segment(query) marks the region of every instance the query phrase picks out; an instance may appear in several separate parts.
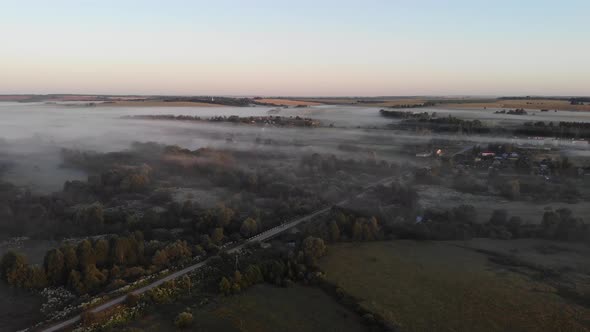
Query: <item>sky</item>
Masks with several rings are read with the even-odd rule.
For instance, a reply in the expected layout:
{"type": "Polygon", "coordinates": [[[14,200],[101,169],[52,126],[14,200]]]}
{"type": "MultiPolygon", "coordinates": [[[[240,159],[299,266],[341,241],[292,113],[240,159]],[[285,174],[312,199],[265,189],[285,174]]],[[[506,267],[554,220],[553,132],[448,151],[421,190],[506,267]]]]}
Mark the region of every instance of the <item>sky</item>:
{"type": "Polygon", "coordinates": [[[504,95],[590,95],[590,1],[503,1],[429,1],[365,0],[231,1],[227,0],[191,1],[172,0],[160,1],[143,0],[59,1],[0,0],[0,94],[30,93],[222,95],[305,96],[504,95]]]}

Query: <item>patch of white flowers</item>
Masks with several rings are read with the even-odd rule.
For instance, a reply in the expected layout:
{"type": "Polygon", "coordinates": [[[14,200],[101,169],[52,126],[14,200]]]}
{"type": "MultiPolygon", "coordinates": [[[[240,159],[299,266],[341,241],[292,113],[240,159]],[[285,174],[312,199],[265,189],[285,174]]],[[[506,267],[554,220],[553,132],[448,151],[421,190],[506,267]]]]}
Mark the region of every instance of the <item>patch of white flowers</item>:
{"type": "Polygon", "coordinates": [[[45,316],[59,309],[67,303],[76,298],[76,296],[72,293],[63,287],[47,287],[41,291],[41,295],[43,296],[45,300],[41,307],[41,311],[45,316]]]}
{"type": "Polygon", "coordinates": [[[80,326],[73,330],[73,332],[87,332],[94,331],[98,329],[106,329],[122,324],[126,323],[135,318],[139,317],[143,312],[147,304],[141,302],[133,307],[122,307],[122,310],[119,310],[111,316],[110,316],[108,320],[104,322],[91,325],[92,326],[80,326]]]}

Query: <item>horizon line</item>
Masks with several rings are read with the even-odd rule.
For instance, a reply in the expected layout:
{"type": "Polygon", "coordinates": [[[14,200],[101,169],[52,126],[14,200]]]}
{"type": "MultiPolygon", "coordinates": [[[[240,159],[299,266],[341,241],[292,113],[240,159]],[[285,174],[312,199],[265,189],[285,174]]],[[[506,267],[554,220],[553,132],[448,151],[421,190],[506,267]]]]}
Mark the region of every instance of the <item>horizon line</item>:
{"type": "Polygon", "coordinates": [[[497,95],[467,94],[427,94],[405,95],[276,95],[254,94],[139,94],[135,93],[129,94],[114,94],[92,93],[0,93],[0,96],[6,97],[9,96],[86,96],[109,97],[217,97],[240,98],[331,98],[415,98],[419,97],[442,98],[537,98],[541,97],[548,98],[567,98],[590,97],[590,95],[555,95],[533,94],[497,95]]]}

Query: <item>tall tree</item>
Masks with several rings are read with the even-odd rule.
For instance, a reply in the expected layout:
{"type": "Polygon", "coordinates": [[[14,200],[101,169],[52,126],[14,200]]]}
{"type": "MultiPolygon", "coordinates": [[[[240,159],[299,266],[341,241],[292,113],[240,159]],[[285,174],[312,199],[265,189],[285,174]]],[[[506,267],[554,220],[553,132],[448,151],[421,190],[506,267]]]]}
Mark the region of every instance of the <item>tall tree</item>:
{"type": "Polygon", "coordinates": [[[18,286],[22,285],[22,282],[25,280],[28,268],[26,258],[24,255],[17,253],[13,251],[8,251],[2,258],[0,262],[0,275],[2,279],[6,281],[9,285],[18,286]]]}
{"type": "Polygon", "coordinates": [[[211,233],[211,239],[214,243],[218,245],[221,244],[222,240],[223,240],[224,236],[223,228],[219,227],[215,228],[214,228],[211,233]]]}
{"type": "Polygon", "coordinates": [[[152,264],[160,268],[166,266],[170,263],[169,262],[168,256],[166,250],[158,250],[154,255],[152,258],[152,264]]]}
{"type": "Polygon", "coordinates": [[[77,225],[85,228],[92,233],[95,233],[103,229],[104,223],[104,213],[102,204],[98,202],[94,203],[80,208],[75,212],[74,221],[77,225]]]}
{"type": "Polygon", "coordinates": [[[64,265],[65,273],[69,275],[70,271],[75,270],[78,266],[78,259],[76,254],[76,250],[70,245],[65,245],[67,246],[62,247],[61,251],[62,251],[64,258],[64,265]]]}
{"type": "Polygon", "coordinates": [[[329,226],[329,236],[331,241],[333,242],[337,242],[340,238],[340,230],[338,224],[335,220],[331,220],[329,226]]]}
{"type": "Polygon", "coordinates": [[[98,289],[101,285],[105,283],[106,279],[102,272],[98,270],[94,264],[86,265],[83,275],[83,283],[87,292],[93,292],[98,289]]]}
{"type": "Polygon", "coordinates": [[[131,250],[131,243],[127,237],[119,237],[113,240],[113,245],[111,245],[114,264],[123,265],[127,265],[128,261],[128,256],[131,250]]]}
{"type": "Polygon", "coordinates": [[[79,270],[83,272],[85,268],[90,265],[94,265],[96,262],[94,255],[93,249],[92,245],[89,240],[82,240],[78,245],[76,249],[76,254],[77,254],[79,270]]]}
{"type": "Polygon", "coordinates": [[[240,232],[244,237],[248,238],[256,234],[258,230],[258,226],[256,220],[255,220],[251,218],[246,218],[248,219],[244,220],[240,228],[240,232]]]}
{"type": "Polygon", "coordinates": [[[220,292],[226,295],[229,295],[231,292],[231,284],[229,280],[225,277],[223,277],[220,282],[219,284],[219,288],[220,292]]]}
{"type": "Polygon", "coordinates": [[[352,238],[354,241],[358,241],[362,240],[363,231],[361,222],[358,220],[357,220],[353,222],[352,233],[352,238]]]}
{"type": "Polygon", "coordinates": [[[218,227],[223,227],[228,226],[235,213],[233,210],[223,205],[219,205],[216,210],[216,214],[217,224],[218,227]]]}
{"type": "Polygon", "coordinates": [[[104,239],[100,239],[95,243],[94,248],[94,253],[96,264],[97,266],[102,267],[107,265],[108,264],[109,256],[109,242],[104,239]]]}
{"type": "Polygon", "coordinates": [[[78,293],[78,294],[82,294],[86,293],[86,289],[81,279],[81,274],[76,270],[71,270],[68,277],[68,288],[78,293]]]}
{"type": "Polygon", "coordinates": [[[36,266],[30,266],[27,270],[24,280],[21,280],[22,285],[21,286],[27,289],[41,289],[46,287],[48,283],[45,270],[42,267],[34,265],[36,266]]]}
{"type": "Polygon", "coordinates": [[[67,279],[67,275],[65,269],[65,260],[62,252],[59,248],[57,249],[53,249],[47,252],[44,259],[44,265],[46,272],[47,278],[49,283],[53,285],[63,285],[67,279]]]}
{"type": "Polygon", "coordinates": [[[324,241],[320,238],[310,236],[305,238],[303,242],[302,248],[305,255],[309,263],[314,265],[317,264],[317,260],[325,254],[326,248],[324,241]]]}

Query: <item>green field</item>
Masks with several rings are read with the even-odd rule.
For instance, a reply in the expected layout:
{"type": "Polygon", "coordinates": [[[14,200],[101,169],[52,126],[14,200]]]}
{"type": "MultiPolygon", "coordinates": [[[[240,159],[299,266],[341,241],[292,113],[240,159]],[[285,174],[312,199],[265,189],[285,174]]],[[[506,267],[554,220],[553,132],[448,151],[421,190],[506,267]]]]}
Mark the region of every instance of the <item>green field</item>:
{"type": "Polygon", "coordinates": [[[123,329],[138,328],[144,331],[176,331],[173,322],[175,315],[189,306],[194,318],[193,331],[240,331],[244,332],[251,331],[263,332],[286,331],[299,332],[303,331],[342,332],[365,331],[365,328],[356,314],[344,308],[327,295],[317,288],[298,286],[287,288],[279,288],[267,285],[256,285],[238,296],[219,297],[219,301],[205,305],[201,307],[194,303],[177,303],[165,306],[158,306],[155,313],[139,319],[123,329]]]}
{"type": "Polygon", "coordinates": [[[454,243],[434,242],[393,241],[356,244],[339,244],[330,247],[328,254],[320,263],[329,280],[335,282],[352,295],[362,300],[362,305],[381,314],[401,326],[403,331],[588,331],[590,324],[590,309],[566,302],[555,294],[556,290],[544,283],[534,281],[525,276],[501,267],[492,265],[484,254],[458,247],[454,243]]]}

